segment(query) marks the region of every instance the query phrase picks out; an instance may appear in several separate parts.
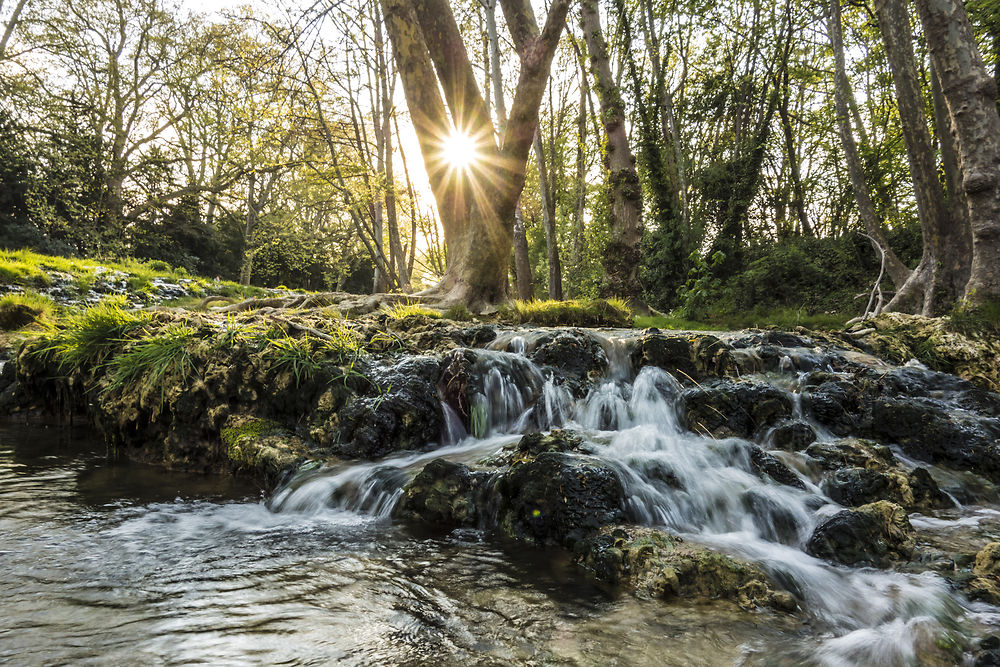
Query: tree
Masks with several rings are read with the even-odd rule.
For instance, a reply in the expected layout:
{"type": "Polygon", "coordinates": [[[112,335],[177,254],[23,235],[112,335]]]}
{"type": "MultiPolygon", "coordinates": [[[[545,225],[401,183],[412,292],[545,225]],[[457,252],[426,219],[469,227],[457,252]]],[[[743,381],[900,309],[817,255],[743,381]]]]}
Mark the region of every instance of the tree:
{"type": "Polygon", "coordinates": [[[963,296],[971,306],[1000,298],[1000,167],[1000,118],[996,108],[997,84],[987,71],[976,44],[964,6],[957,0],[915,0],[931,58],[954,129],[972,237],[972,255],[969,279],[963,296]]]}
{"type": "Polygon", "coordinates": [[[604,260],[607,273],[605,290],[608,294],[625,297],[634,305],[642,307],[641,290],[638,275],[641,259],[641,242],[643,229],[641,187],[636,168],[636,159],[629,145],[625,120],[625,110],[619,87],[612,74],[607,44],[604,38],[596,0],[583,0],[581,7],[581,26],[584,34],[601,109],[601,118],[605,132],[606,143],[604,157],[608,174],[608,186],[611,209],[610,222],[611,238],[605,251],[604,260]]]}
{"type": "Polygon", "coordinates": [[[570,4],[569,0],[553,0],[544,27],[539,31],[529,0],[502,0],[501,5],[522,66],[502,143],[496,144],[490,113],[477,86],[475,75],[451,8],[445,0],[381,0],[388,34],[391,39],[406,98],[444,230],[448,255],[447,270],[441,282],[427,294],[447,303],[465,303],[474,309],[506,299],[508,264],[512,245],[514,212],[524,181],[527,159],[537,125],[539,107],[552,60],[570,4]],[[456,132],[466,134],[474,144],[480,159],[468,171],[450,170],[442,153],[442,143],[456,132]]]}

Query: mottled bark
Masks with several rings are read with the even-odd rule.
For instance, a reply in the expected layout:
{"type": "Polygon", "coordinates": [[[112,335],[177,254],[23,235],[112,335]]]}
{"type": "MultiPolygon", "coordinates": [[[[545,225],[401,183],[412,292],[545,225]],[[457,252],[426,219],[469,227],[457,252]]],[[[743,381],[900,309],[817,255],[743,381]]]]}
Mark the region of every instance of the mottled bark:
{"type": "Polygon", "coordinates": [[[834,91],[838,128],[844,152],[848,173],[861,221],[867,233],[886,255],[886,270],[898,291],[910,276],[911,271],[890,248],[884,234],[881,222],[878,217],[864,173],[858,147],[851,124],[851,114],[849,110],[850,86],[846,71],[842,31],[840,0],[831,0],[828,21],[828,28],[834,55],[834,91]]]}
{"type": "Polygon", "coordinates": [[[996,111],[997,85],[986,69],[982,57],[978,50],[964,6],[959,0],[915,0],[933,65],[938,77],[954,130],[972,236],[972,257],[970,275],[964,294],[966,301],[973,305],[1000,298],[1000,117],[996,111]]]}
{"type": "Polygon", "coordinates": [[[619,88],[612,74],[607,45],[603,35],[596,0],[584,0],[581,4],[581,22],[601,110],[601,118],[605,131],[604,159],[608,174],[608,188],[611,207],[610,238],[603,257],[606,273],[604,289],[606,294],[620,296],[637,305],[642,303],[638,272],[641,262],[642,210],[641,191],[634,155],[629,145],[625,120],[625,112],[619,88]]]}
{"type": "MultiPolygon", "coordinates": [[[[953,288],[957,281],[945,274],[950,267],[941,260],[951,253],[945,246],[950,235],[951,216],[945,201],[944,191],[938,178],[934,150],[927,124],[923,97],[913,51],[909,13],[903,0],[878,0],[875,7],[896,91],[897,105],[920,218],[924,249],[920,267],[910,276],[909,281],[919,282],[923,297],[918,310],[925,315],[934,315],[948,309],[960,295],[953,288]]],[[[911,292],[905,284],[889,304],[886,310],[902,310],[911,308],[908,298],[911,292]]]]}

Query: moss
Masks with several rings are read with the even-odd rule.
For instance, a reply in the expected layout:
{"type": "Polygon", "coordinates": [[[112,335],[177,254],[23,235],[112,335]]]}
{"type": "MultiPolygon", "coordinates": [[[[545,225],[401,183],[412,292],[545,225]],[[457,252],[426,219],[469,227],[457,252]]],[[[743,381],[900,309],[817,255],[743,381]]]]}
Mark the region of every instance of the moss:
{"type": "Polygon", "coordinates": [[[244,416],[230,418],[226,426],[220,430],[220,437],[223,443],[225,456],[236,471],[252,473],[267,479],[273,479],[283,471],[301,461],[304,457],[306,449],[300,439],[292,435],[280,424],[271,420],[244,416]]]}
{"type": "Polygon", "coordinates": [[[627,328],[633,326],[634,318],[626,303],[620,299],[602,299],[555,301],[516,301],[510,306],[504,308],[498,313],[500,320],[517,324],[525,324],[530,323],[541,326],[576,326],[589,327],[598,326],[627,328]]]}
{"type": "Polygon", "coordinates": [[[248,418],[244,421],[239,422],[224,428],[220,431],[220,436],[228,451],[236,447],[243,438],[258,438],[265,435],[279,433],[283,428],[279,423],[271,420],[254,418],[248,418]]]}
{"type": "Polygon", "coordinates": [[[958,375],[992,391],[1000,391],[1000,337],[990,332],[989,327],[995,325],[983,323],[979,329],[967,320],[954,321],[953,317],[928,318],[898,313],[885,313],[855,326],[857,342],[876,355],[901,365],[914,358],[934,370],[958,375]]]}

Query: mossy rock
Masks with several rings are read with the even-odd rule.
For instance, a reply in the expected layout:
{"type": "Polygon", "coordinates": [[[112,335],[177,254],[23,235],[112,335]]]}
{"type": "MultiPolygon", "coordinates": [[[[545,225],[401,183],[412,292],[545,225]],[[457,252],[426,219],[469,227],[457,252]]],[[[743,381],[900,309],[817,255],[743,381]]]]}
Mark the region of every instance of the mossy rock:
{"type": "Polygon", "coordinates": [[[220,432],[224,454],[235,471],[257,475],[267,480],[272,480],[304,459],[308,449],[301,440],[275,421],[248,416],[231,416],[220,432]]]}
{"type": "Polygon", "coordinates": [[[786,592],[777,590],[760,568],[656,529],[641,527],[608,526],[582,544],[578,550],[577,561],[600,581],[617,586],[623,586],[639,597],[655,599],[690,598],[718,598],[730,600],[745,609],[768,607],[791,611],[796,605],[794,598],[786,592]]]}
{"type": "Polygon", "coordinates": [[[724,377],[734,368],[734,360],[729,346],[717,337],[707,334],[668,335],[652,329],[643,333],[636,343],[631,353],[631,361],[634,368],[638,369],[645,366],[655,366],[669,372],[678,380],[690,385],[707,377],[724,377]]]}
{"type": "Polygon", "coordinates": [[[887,501],[878,501],[858,508],[839,512],[818,526],[805,547],[811,555],[848,565],[866,565],[884,568],[890,566],[893,561],[907,560],[912,557],[915,546],[915,533],[904,509],[898,505],[887,501]]]}
{"type": "Polygon", "coordinates": [[[949,317],[930,318],[899,313],[885,313],[859,325],[865,333],[857,336],[856,340],[873,353],[895,363],[901,364],[913,359],[917,359],[932,369],[957,375],[991,391],[1000,391],[1000,339],[990,332],[960,331],[961,327],[955,325],[949,317]]]}

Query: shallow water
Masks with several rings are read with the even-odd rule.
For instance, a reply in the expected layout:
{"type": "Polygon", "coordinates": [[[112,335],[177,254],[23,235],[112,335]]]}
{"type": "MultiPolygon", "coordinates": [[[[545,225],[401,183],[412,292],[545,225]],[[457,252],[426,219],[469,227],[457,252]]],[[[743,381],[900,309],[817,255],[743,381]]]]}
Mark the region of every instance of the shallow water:
{"type": "Polygon", "coordinates": [[[3,426],[0,430],[0,617],[0,661],[15,664],[91,663],[220,664],[525,664],[730,665],[761,642],[787,640],[802,632],[797,620],[772,614],[746,614],[725,603],[664,605],[616,596],[587,584],[559,552],[504,551],[471,532],[442,537],[413,535],[382,519],[335,509],[273,512],[263,503],[258,490],[233,478],[183,474],[105,460],[101,444],[87,431],[3,426]]]}

